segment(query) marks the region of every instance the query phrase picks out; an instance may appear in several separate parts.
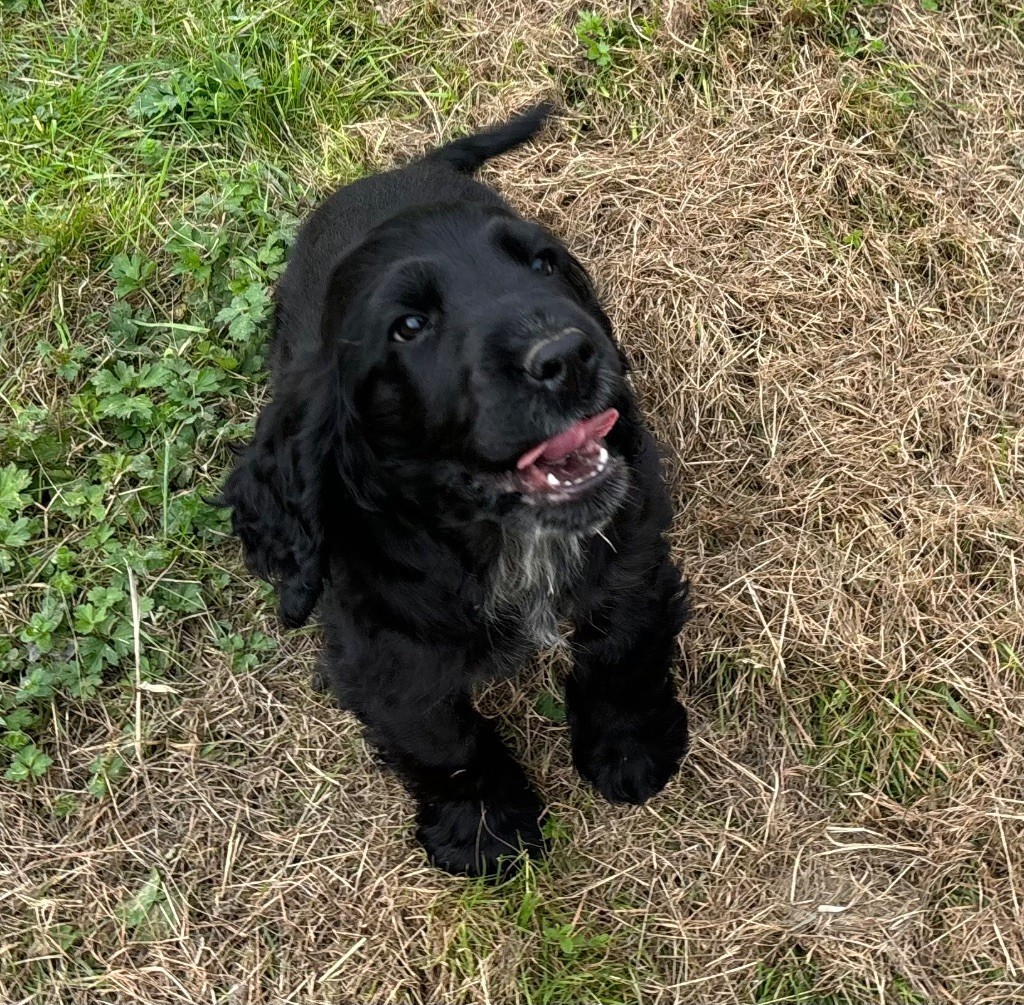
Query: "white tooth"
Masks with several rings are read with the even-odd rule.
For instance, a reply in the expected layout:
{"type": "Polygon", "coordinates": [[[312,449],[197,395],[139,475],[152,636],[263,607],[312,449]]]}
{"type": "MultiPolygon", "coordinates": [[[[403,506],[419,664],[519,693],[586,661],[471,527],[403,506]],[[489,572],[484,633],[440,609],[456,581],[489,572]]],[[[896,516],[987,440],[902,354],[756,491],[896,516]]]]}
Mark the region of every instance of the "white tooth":
{"type": "Polygon", "coordinates": [[[560,487],[561,484],[559,480],[554,474],[549,472],[546,477],[548,484],[552,487],[560,487]]]}
{"type": "Polygon", "coordinates": [[[603,468],[606,463],[608,459],[608,453],[607,449],[602,445],[599,452],[598,459],[599,467],[603,468]]]}

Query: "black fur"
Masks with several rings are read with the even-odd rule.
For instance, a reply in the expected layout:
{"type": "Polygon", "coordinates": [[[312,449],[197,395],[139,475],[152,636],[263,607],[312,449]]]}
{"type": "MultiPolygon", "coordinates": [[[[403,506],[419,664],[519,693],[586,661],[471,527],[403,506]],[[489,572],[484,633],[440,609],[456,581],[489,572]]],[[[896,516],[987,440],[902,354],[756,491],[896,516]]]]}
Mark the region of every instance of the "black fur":
{"type": "Polygon", "coordinates": [[[456,873],[494,873],[502,856],[542,850],[542,803],[490,724],[472,708],[473,684],[511,669],[537,646],[536,613],[571,619],[574,667],[565,690],[574,761],[580,773],[611,801],[641,803],[664,787],[687,749],[686,714],[675,697],[670,669],[687,593],[662,537],[671,516],[656,449],[624,377],[621,358],[587,272],[555,237],[515,215],[494,191],[468,177],[481,163],[529,139],[549,114],[544,106],[495,129],[450,143],[404,168],[364,179],[335,192],[305,223],[277,292],[272,404],[266,407],[223,492],[251,570],[276,584],[284,623],[301,626],[319,603],[327,637],[321,677],[366,726],[367,734],[418,801],[418,836],[436,865],[456,873]],[[537,505],[508,485],[518,457],[574,422],[614,406],[621,416],[607,438],[610,475],[576,500],[537,505]],[[570,333],[585,348],[559,357],[554,376],[526,374],[524,358],[552,332],[570,333]],[[407,343],[390,334],[397,319],[413,313],[424,322],[407,343]],[[544,582],[530,585],[534,563],[544,582]]]}

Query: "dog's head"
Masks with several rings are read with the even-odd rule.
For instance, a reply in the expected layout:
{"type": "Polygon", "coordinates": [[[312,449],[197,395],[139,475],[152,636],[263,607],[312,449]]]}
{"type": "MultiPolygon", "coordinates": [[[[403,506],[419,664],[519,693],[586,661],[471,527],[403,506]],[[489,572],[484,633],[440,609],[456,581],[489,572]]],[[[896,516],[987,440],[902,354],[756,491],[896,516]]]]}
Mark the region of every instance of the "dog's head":
{"type": "Polygon", "coordinates": [[[618,416],[629,404],[621,358],[587,272],[559,240],[539,226],[482,203],[407,212],[376,229],[336,266],[321,314],[319,348],[314,361],[289,363],[292,370],[257,429],[257,436],[228,484],[227,502],[235,507],[235,526],[258,573],[282,582],[282,615],[300,624],[316,601],[331,521],[350,506],[443,525],[482,520],[570,533],[598,529],[623,501],[629,480],[621,449],[627,434],[618,416]]]}

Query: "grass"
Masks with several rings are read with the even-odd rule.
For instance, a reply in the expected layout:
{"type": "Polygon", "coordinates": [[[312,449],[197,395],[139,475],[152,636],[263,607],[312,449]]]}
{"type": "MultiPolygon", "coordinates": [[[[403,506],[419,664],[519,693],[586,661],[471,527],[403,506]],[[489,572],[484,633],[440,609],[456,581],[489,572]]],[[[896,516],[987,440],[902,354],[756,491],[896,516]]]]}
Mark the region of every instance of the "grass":
{"type": "Polygon", "coordinates": [[[443,913],[440,924],[447,929],[441,960],[454,978],[470,988],[479,982],[512,951],[519,957],[516,988],[522,1001],[535,1005],[551,1005],[565,1001],[630,1002],[640,993],[635,973],[639,965],[651,965],[643,959],[642,941],[635,932],[601,933],[589,919],[573,918],[569,905],[559,901],[549,864],[538,869],[529,867],[496,890],[482,883],[468,884],[453,904],[442,902],[434,910],[443,913]]]}
{"type": "Polygon", "coordinates": [[[409,4],[276,0],[261,5],[7,1],[0,10],[0,780],[0,996],[9,1001],[852,1002],[1009,1001],[1021,997],[1022,760],[1024,343],[1020,284],[1022,12],[1011,3],[876,4],[810,0],[629,5],[409,4]],[[558,655],[483,694],[553,809],[553,859],[496,888],[436,875],[410,841],[410,804],[362,744],[357,726],[311,688],[317,632],[280,633],[266,587],[245,574],[221,513],[207,504],[265,396],[264,353],[272,289],[301,215],[333,187],[554,91],[567,111],[540,143],[486,170],[513,202],[565,235],[598,276],[679,491],[673,549],[693,579],[698,615],[683,637],[681,675],[695,737],[688,764],[662,797],[641,811],[604,806],[570,771],[558,655]]]}

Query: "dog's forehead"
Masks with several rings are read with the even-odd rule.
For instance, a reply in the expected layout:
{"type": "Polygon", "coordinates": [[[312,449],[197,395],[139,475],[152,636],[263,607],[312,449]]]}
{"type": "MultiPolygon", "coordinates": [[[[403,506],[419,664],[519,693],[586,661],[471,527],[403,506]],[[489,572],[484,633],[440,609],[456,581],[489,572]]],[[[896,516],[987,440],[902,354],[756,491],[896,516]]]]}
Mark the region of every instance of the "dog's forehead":
{"type": "Polygon", "coordinates": [[[364,246],[360,281],[369,298],[368,303],[379,310],[391,313],[399,307],[420,310],[443,309],[450,320],[460,319],[467,323],[478,316],[492,312],[497,302],[537,293],[536,278],[529,268],[532,258],[539,252],[562,246],[560,241],[540,225],[513,215],[510,210],[471,203],[420,208],[395,217],[376,230],[364,246]]]}
{"type": "Polygon", "coordinates": [[[383,234],[385,250],[398,251],[404,256],[426,260],[433,258],[442,262],[479,259],[481,255],[491,255],[509,248],[509,244],[530,245],[545,237],[545,231],[537,224],[513,215],[508,211],[470,204],[457,204],[432,207],[392,219],[383,234]]]}

